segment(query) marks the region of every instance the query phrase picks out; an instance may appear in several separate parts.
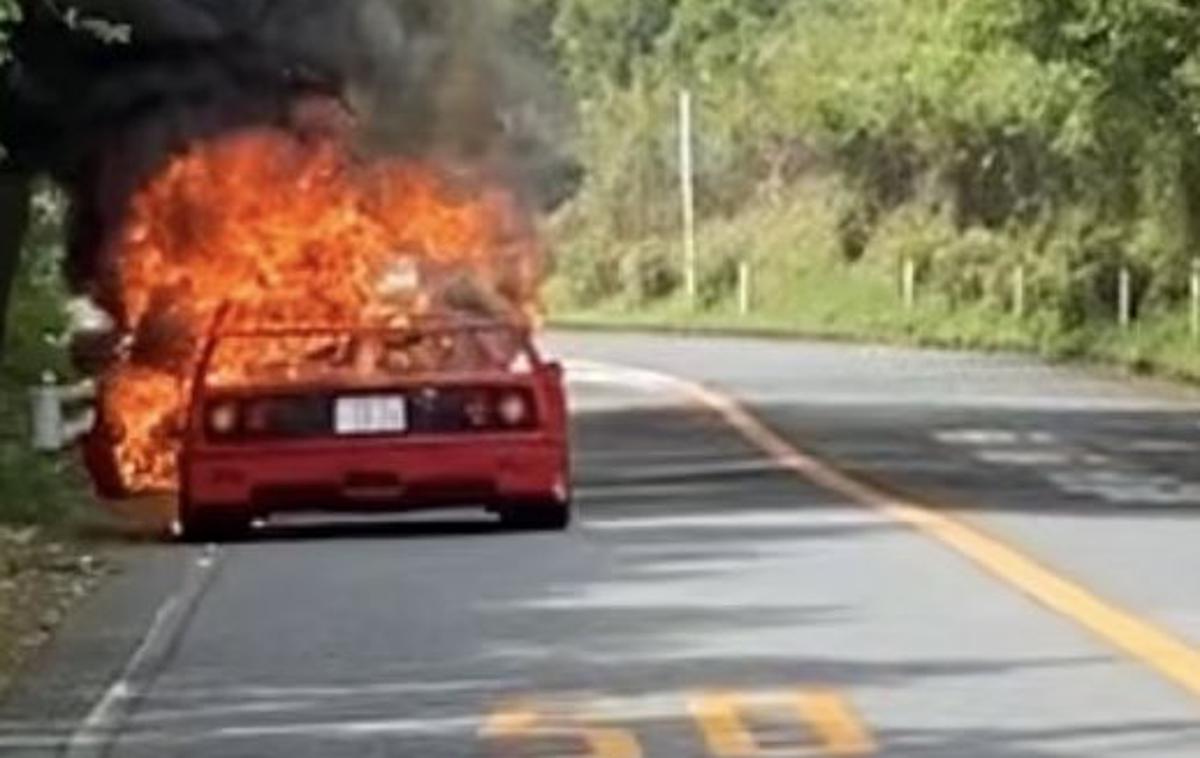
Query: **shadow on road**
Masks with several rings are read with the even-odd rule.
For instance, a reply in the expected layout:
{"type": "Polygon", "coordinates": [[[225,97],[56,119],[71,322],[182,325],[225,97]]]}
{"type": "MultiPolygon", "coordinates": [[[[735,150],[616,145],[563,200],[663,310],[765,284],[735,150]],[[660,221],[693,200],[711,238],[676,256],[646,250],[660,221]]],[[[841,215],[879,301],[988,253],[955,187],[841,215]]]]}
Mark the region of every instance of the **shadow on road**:
{"type": "Polygon", "coordinates": [[[287,519],[273,520],[253,532],[246,540],[257,542],[287,542],[361,540],[424,540],[442,538],[462,538],[492,536],[505,533],[498,521],[482,516],[474,520],[460,519],[423,519],[413,518],[395,519],[383,518],[339,519],[335,517],[309,520],[287,519]]]}
{"type": "MultiPolygon", "coordinates": [[[[1156,410],[1023,411],[1018,408],[946,408],[902,405],[842,406],[776,402],[750,406],[752,413],[799,449],[860,480],[892,493],[950,510],[1053,513],[1116,518],[1133,514],[1186,518],[1200,515],[1200,429],[1193,414],[1156,410]]],[[[716,416],[696,408],[696,439],[659,440],[654,418],[670,412],[641,409],[588,414],[585,421],[589,443],[583,447],[579,486],[611,491],[611,496],[650,500],[708,486],[748,486],[780,469],[757,449],[735,437],[715,452],[708,440],[734,437],[734,433],[716,416]],[[646,440],[631,439],[629,428],[644,428],[646,440]]],[[[841,508],[845,499],[830,494],[828,504],[841,508]]]]}
{"type": "Polygon", "coordinates": [[[1176,411],[1080,410],[1045,411],[1014,408],[938,408],[897,405],[870,407],[771,403],[752,408],[756,415],[789,441],[850,474],[889,491],[952,510],[1051,513],[1116,518],[1133,514],[1177,518],[1200,516],[1200,430],[1194,414],[1176,411]]]}

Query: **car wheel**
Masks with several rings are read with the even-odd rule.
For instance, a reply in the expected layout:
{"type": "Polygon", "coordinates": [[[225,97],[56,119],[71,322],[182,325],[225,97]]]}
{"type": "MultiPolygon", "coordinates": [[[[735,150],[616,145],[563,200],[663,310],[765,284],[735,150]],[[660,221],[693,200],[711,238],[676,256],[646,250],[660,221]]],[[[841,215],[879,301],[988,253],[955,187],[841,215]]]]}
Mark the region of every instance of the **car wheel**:
{"type": "Polygon", "coordinates": [[[557,502],[542,504],[534,504],[507,508],[500,511],[501,524],[504,528],[516,531],[537,532],[560,532],[568,529],[572,519],[572,509],[570,505],[557,502]]]}
{"type": "Polygon", "coordinates": [[[205,509],[181,503],[179,513],[179,534],[182,541],[188,543],[216,543],[236,541],[243,538],[249,533],[251,526],[250,516],[223,512],[216,509],[205,509]]]}

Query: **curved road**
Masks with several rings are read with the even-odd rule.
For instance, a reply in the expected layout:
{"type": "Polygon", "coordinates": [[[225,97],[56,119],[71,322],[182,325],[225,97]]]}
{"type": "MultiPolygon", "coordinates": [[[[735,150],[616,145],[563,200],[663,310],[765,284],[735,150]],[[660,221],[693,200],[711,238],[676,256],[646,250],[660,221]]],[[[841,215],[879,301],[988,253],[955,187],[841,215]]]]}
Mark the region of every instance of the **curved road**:
{"type": "Polygon", "coordinates": [[[123,548],[123,573],[73,619],[59,640],[0,709],[0,754],[83,756],[607,756],[884,756],[1000,758],[1200,756],[1200,397],[1176,389],[1114,380],[1016,358],[772,341],[556,333],[548,342],[571,366],[580,522],[568,535],[504,535],[480,519],[274,524],[252,542],[211,551],[152,544],[123,548]]]}

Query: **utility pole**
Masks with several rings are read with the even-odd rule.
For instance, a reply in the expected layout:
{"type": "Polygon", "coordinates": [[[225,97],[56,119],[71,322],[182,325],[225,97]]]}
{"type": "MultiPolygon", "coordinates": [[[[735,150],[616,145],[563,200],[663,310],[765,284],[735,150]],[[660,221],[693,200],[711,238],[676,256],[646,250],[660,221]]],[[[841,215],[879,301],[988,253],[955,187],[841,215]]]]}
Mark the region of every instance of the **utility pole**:
{"type": "Polygon", "coordinates": [[[693,146],[692,99],[690,91],[686,90],[681,91],[679,104],[680,140],[680,160],[683,230],[685,286],[689,304],[696,305],[698,292],[697,265],[694,173],[693,160],[693,146]]]}

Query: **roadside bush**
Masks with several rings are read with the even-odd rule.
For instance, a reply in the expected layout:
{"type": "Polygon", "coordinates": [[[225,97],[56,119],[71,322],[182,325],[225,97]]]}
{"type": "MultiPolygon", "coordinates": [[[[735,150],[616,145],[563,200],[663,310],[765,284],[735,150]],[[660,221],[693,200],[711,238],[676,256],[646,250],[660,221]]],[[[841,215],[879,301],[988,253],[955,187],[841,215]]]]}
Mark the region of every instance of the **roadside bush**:
{"type": "Polygon", "coordinates": [[[667,298],[676,293],[682,283],[682,275],[680,263],[680,253],[664,240],[656,238],[642,241],[629,246],[621,255],[621,295],[633,304],[642,305],[667,298]]]}
{"type": "MultiPolygon", "coordinates": [[[[83,474],[73,460],[60,456],[39,456],[28,451],[24,430],[24,416],[13,409],[0,407],[4,428],[0,430],[0,480],[3,484],[3,498],[0,502],[0,522],[12,524],[58,524],[76,512],[82,505],[87,486],[83,474]]],[[[17,395],[6,388],[4,394],[11,397],[17,395]]]]}
{"type": "Polygon", "coordinates": [[[576,228],[568,232],[559,232],[552,274],[556,285],[575,307],[589,307],[614,296],[620,292],[622,284],[621,263],[617,248],[601,229],[576,228]]]}
{"type": "Polygon", "coordinates": [[[729,301],[736,296],[738,286],[740,266],[745,257],[732,247],[708,252],[698,267],[697,290],[697,300],[700,308],[711,309],[729,301]]]}
{"type": "Polygon", "coordinates": [[[906,261],[912,261],[917,268],[918,281],[923,283],[940,274],[935,271],[936,263],[939,253],[950,246],[956,238],[957,231],[949,219],[919,204],[911,204],[902,207],[883,218],[873,230],[864,257],[864,262],[874,267],[883,268],[898,275],[906,261]]]}
{"type": "Polygon", "coordinates": [[[60,275],[61,248],[59,231],[62,219],[61,207],[52,195],[41,194],[35,204],[34,226],[21,262],[11,304],[11,325],[0,376],[0,522],[31,524],[53,524],[61,522],[82,505],[87,492],[83,476],[71,455],[46,456],[33,453],[29,448],[29,430],[27,388],[39,381],[43,372],[52,371],[64,379],[70,376],[69,361],[63,348],[52,338],[64,328],[63,304],[66,294],[60,275]]]}
{"type": "Polygon", "coordinates": [[[950,239],[935,252],[929,264],[927,284],[946,297],[952,306],[963,306],[975,303],[1002,307],[1007,303],[1012,271],[1019,255],[1013,248],[1012,241],[1002,233],[974,227],[950,239]]]}

